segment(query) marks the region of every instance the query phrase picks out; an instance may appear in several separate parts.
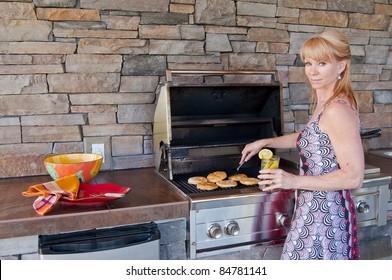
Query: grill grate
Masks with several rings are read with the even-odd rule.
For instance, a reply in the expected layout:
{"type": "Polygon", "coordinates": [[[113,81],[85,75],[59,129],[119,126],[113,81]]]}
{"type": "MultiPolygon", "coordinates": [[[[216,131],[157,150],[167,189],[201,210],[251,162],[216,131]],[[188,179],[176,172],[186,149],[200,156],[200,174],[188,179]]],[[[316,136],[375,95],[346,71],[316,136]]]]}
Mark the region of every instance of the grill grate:
{"type": "MultiPolygon", "coordinates": [[[[210,171],[207,171],[203,172],[198,172],[178,174],[174,174],[173,177],[173,183],[186,194],[206,193],[219,192],[234,190],[237,190],[247,188],[256,188],[259,186],[257,185],[244,185],[238,182],[238,184],[236,187],[224,188],[218,188],[214,190],[201,190],[199,189],[194,185],[188,183],[188,178],[195,176],[202,176],[207,177],[207,175],[212,172],[210,171]]],[[[237,173],[232,170],[230,171],[225,171],[228,175],[229,176],[230,176],[237,173]]],[[[248,171],[249,172],[244,172],[242,173],[248,174],[249,177],[256,177],[256,175],[252,174],[248,171]]]]}

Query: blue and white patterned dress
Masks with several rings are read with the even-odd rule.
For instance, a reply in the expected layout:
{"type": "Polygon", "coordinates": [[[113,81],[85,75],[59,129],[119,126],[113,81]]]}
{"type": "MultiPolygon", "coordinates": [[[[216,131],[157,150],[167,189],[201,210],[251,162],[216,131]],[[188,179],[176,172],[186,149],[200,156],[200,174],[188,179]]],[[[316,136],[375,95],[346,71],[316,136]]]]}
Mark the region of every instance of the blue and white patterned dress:
{"type": "MultiPolygon", "coordinates": [[[[359,259],[359,247],[357,237],[357,230],[355,205],[351,197],[350,190],[345,190],[343,185],[342,190],[336,191],[318,191],[302,190],[298,189],[296,195],[296,204],[291,226],[284,245],[281,258],[286,260],[295,259],[307,260],[312,259],[359,259]]],[[[322,132],[319,127],[319,121],[322,114],[328,105],[326,105],[315,121],[306,126],[299,136],[297,142],[297,149],[300,155],[300,175],[307,176],[319,176],[339,169],[335,153],[328,135],[322,132]]],[[[344,100],[333,100],[341,102],[349,106],[344,100]]]]}

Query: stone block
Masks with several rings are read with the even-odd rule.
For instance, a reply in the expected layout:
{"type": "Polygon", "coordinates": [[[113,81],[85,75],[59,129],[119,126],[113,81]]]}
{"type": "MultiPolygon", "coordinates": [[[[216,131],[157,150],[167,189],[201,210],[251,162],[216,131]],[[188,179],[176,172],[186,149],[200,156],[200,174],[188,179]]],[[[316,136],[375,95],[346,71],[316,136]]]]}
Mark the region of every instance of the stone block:
{"type": "Polygon", "coordinates": [[[323,1],[318,1],[300,0],[279,0],[279,6],[284,7],[294,8],[307,9],[321,10],[325,10],[329,7],[327,7],[327,2],[323,1]]]}
{"type": "Polygon", "coordinates": [[[37,8],[36,11],[37,18],[41,20],[58,21],[100,21],[100,15],[98,10],[79,9],[75,9],[49,8],[37,8]]]}
{"type": "Polygon", "coordinates": [[[53,150],[53,154],[57,154],[74,153],[82,153],[86,152],[83,147],[83,142],[63,142],[59,143],[54,143],[53,150]]]}
{"type": "Polygon", "coordinates": [[[12,154],[4,155],[0,157],[0,178],[19,177],[39,175],[46,175],[47,173],[43,163],[44,160],[47,156],[47,154],[43,155],[40,155],[33,153],[30,150],[29,154],[19,155],[21,154],[12,154]]]}
{"type": "Polygon", "coordinates": [[[358,105],[358,109],[359,113],[372,113],[373,111],[373,93],[371,92],[356,92],[355,95],[356,100],[358,105]]]}
{"type": "Polygon", "coordinates": [[[307,82],[307,78],[303,67],[289,67],[288,80],[289,83],[303,83],[307,82]]]}
{"type": "Polygon", "coordinates": [[[33,154],[46,155],[52,153],[52,143],[22,143],[20,144],[10,144],[0,145],[0,154],[1,156],[8,155],[24,155],[33,154]]]}
{"type": "Polygon", "coordinates": [[[152,123],[154,119],[155,105],[156,104],[139,104],[137,105],[119,105],[118,108],[117,118],[119,123],[152,123]]]}
{"type": "Polygon", "coordinates": [[[114,157],[113,160],[113,170],[129,169],[136,168],[152,167],[155,166],[154,161],[154,156],[152,155],[143,155],[139,156],[130,156],[114,157]]]}
{"type": "Polygon", "coordinates": [[[180,31],[178,27],[177,26],[173,26],[151,25],[140,25],[139,30],[140,38],[145,39],[181,39],[180,31]]]}
{"type": "Polygon", "coordinates": [[[71,8],[76,6],[77,0],[33,0],[35,6],[40,7],[54,7],[63,8],[68,7],[66,8],[71,8]]]}
{"type": "Polygon", "coordinates": [[[62,126],[34,126],[22,127],[22,135],[24,143],[35,143],[56,142],[82,141],[81,132],[78,126],[62,126]]]}
{"type": "Polygon", "coordinates": [[[207,33],[206,36],[206,52],[231,52],[232,48],[229,40],[227,34],[215,34],[207,33]]]}
{"type": "Polygon", "coordinates": [[[367,45],[369,46],[365,46],[365,52],[366,54],[365,59],[365,63],[368,64],[386,64],[389,56],[389,46],[381,46],[367,45]]]}
{"type": "Polygon", "coordinates": [[[67,95],[63,94],[43,94],[41,95],[6,95],[0,96],[0,111],[3,116],[16,115],[25,115],[48,114],[54,114],[69,113],[69,107],[67,95]]]}
{"type": "Polygon", "coordinates": [[[250,41],[271,42],[277,43],[275,42],[285,43],[290,41],[290,37],[288,32],[285,30],[280,30],[264,28],[251,28],[248,33],[248,40],[250,41]]]}
{"type": "Polygon", "coordinates": [[[30,54],[28,55],[37,54],[49,54],[53,55],[58,54],[73,54],[76,49],[76,43],[48,42],[0,42],[0,54],[30,54]]]}
{"type": "Polygon", "coordinates": [[[276,15],[278,17],[295,18],[299,18],[299,13],[300,9],[296,8],[290,8],[278,6],[277,8],[276,15]]]}
{"type": "Polygon", "coordinates": [[[170,4],[170,12],[177,13],[193,14],[195,9],[194,6],[194,5],[176,4],[170,4]]]}
{"type": "Polygon", "coordinates": [[[136,0],[118,0],[114,1],[100,0],[80,0],[80,7],[83,9],[88,8],[92,9],[107,10],[127,10],[143,12],[143,11],[148,12],[159,12],[163,13],[168,12],[169,4],[170,0],[142,0],[144,1],[136,0]]]}
{"type": "Polygon", "coordinates": [[[102,72],[100,73],[113,72],[120,72],[122,64],[122,56],[118,55],[105,55],[83,54],[74,54],[66,56],[65,68],[67,73],[95,73],[102,72]]]}
{"type": "Polygon", "coordinates": [[[204,26],[198,26],[184,25],[180,25],[179,27],[180,29],[181,39],[188,40],[204,40],[205,38],[204,26]]]}
{"type": "Polygon", "coordinates": [[[374,94],[374,99],[375,103],[384,104],[392,104],[392,91],[390,90],[388,91],[375,91],[374,94]]]}
{"type": "Polygon", "coordinates": [[[373,0],[363,0],[359,1],[355,0],[347,0],[343,1],[339,0],[328,0],[328,8],[329,10],[333,10],[349,12],[370,14],[374,13],[375,7],[375,1],[373,0]]]}
{"type": "Polygon", "coordinates": [[[151,92],[149,93],[113,93],[91,94],[82,94],[70,95],[70,99],[73,106],[78,105],[101,104],[140,104],[153,103],[155,99],[155,93],[151,92]]]}
{"type": "Polygon", "coordinates": [[[89,124],[92,125],[111,124],[116,124],[116,113],[114,112],[107,112],[97,113],[91,112],[93,113],[89,113],[88,116],[89,124]]]}
{"type": "Polygon", "coordinates": [[[255,27],[266,28],[276,28],[277,26],[277,18],[267,18],[251,16],[237,16],[236,21],[237,19],[237,26],[255,27]]]}
{"type": "Polygon", "coordinates": [[[232,47],[234,52],[242,52],[251,53],[255,52],[256,48],[256,44],[255,42],[237,41],[232,41],[231,44],[232,47]]]}
{"type": "Polygon", "coordinates": [[[142,25],[172,25],[187,24],[189,19],[187,14],[181,13],[151,13],[145,12],[147,13],[142,13],[140,23],[142,25]]]}
{"type": "Polygon", "coordinates": [[[85,137],[100,136],[111,136],[132,135],[152,135],[152,124],[117,124],[115,125],[111,124],[106,125],[86,125],[82,127],[83,134],[85,137]]]}
{"type": "Polygon", "coordinates": [[[51,23],[47,21],[27,20],[0,20],[0,41],[4,42],[7,41],[52,41],[52,27],[51,23]]]}
{"type": "Polygon", "coordinates": [[[101,15],[101,21],[102,21],[106,22],[106,26],[109,30],[110,29],[133,30],[136,31],[138,30],[140,21],[140,16],[111,16],[101,15]]]}
{"type": "Polygon", "coordinates": [[[123,92],[155,92],[156,89],[158,85],[158,80],[159,82],[158,76],[123,76],[121,79],[120,90],[118,91],[123,92]]]}
{"type": "Polygon", "coordinates": [[[25,116],[21,116],[21,125],[24,126],[45,126],[72,125],[82,125],[86,124],[86,116],[82,114],[56,114],[52,115],[43,115],[25,116]]]}
{"type": "Polygon", "coordinates": [[[299,22],[300,24],[319,25],[324,26],[341,27],[343,28],[348,26],[348,16],[346,13],[340,12],[327,11],[305,10],[301,10],[300,13],[299,22]]]}
{"type": "Polygon", "coordinates": [[[18,74],[22,75],[29,74],[43,74],[64,73],[64,70],[61,64],[58,65],[0,65],[0,75],[18,74]]]}
{"type": "Polygon", "coordinates": [[[200,24],[207,24],[227,26],[234,26],[236,23],[236,10],[235,1],[229,0],[197,0],[195,7],[195,23],[200,24]]]}
{"type": "Polygon", "coordinates": [[[157,54],[168,55],[175,55],[173,54],[182,55],[204,55],[204,42],[200,41],[182,40],[150,40],[149,53],[153,55],[157,54]]]}
{"type": "Polygon", "coordinates": [[[144,54],[148,53],[148,46],[146,40],[132,39],[91,39],[88,38],[84,39],[80,39],[78,50],[80,54],[81,53],[104,54],[144,54]]]}
{"type": "Polygon", "coordinates": [[[113,105],[101,105],[97,104],[99,105],[94,105],[76,106],[72,105],[71,108],[71,112],[74,113],[94,113],[113,112],[117,112],[117,106],[113,105]]]}
{"type": "Polygon", "coordinates": [[[28,94],[43,93],[47,93],[48,89],[46,81],[46,75],[0,75],[0,94],[5,94],[3,95],[10,94],[28,94]]]}
{"type": "Polygon", "coordinates": [[[356,14],[350,14],[349,17],[349,23],[348,27],[354,29],[379,30],[387,30],[390,22],[390,16],[381,14],[376,15],[362,14],[354,13],[356,14]]]}
{"type": "Polygon", "coordinates": [[[270,4],[256,3],[244,2],[241,1],[237,2],[237,15],[249,16],[270,17],[274,18],[276,15],[277,10],[277,6],[275,3],[274,5],[270,4]]]}
{"type": "Polygon", "coordinates": [[[34,10],[34,5],[31,3],[18,3],[14,2],[10,3],[4,2],[0,2],[0,19],[23,19],[32,20],[36,19],[36,16],[34,10]]]}
{"type": "Polygon", "coordinates": [[[392,7],[391,3],[387,4],[381,4],[375,3],[375,9],[374,13],[377,14],[383,14],[392,15],[392,7]]]}
{"type": "Polygon", "coordinates": [[[49,74],[47,78],[49,86],[49,92],[66,92],[70,93],[87,92],[115,92],[118,90],[120,83],[120,74],[114,73],[79,73],[75,74],[71,73],[67,73],[63,74],[49,74]]]}
{"type": "Polygon", "coordinates": [[[295,121],[296,124],[303,124],[308,122],[309,120],[309,114],[308,110],[304,111],[305,110],[297,110],[299,111],[294,111],[295,121]]]}
{"type": "Polygon", "coordinates": [[[22,139],[21,138],[21,127],[19,126],[6,126],[4,127],[0,127],[0,144],[4,144],[21,143],[22,139]]]}
{"type": "Polygon", "coordinates": [[[295,84],[290,84],[289,86],[290,92],[290,96],[291,104],[295,105],[304,104],[309,104],[311,99],[310,88],[305,84],[301,83],[297,83],[295,84]]]}
{"type": "Polygon", "coordinates": [[[248,53],[229,53],[229,62],[232,69],[243,70],[274,70],[276,66],[275,56],[271,54],[267,54],[255,53],[256,54],[248,53]]]}
{"type": "Polygon", "coordinates": [[[166,57],[158,55],[139,55],[135,56],[124,56],[124,61],[122,65],[122,69],[121,71],[122,75],[126,75],[135,76],[139,75],[144,76],[152,76],[165,75],[166,71],[166,57]]]}
{"type": "Polygon", "coordinates": [[[123,156],[134,155],[143,154],[143,136],[116,136],[112,137],[112,155],[115,156],[123,156]]]}
{"type": "Polygon", "coordinates": [[[392,127],[392,114],[389,112],[384,112],[382,113],[368,113],[360,114],[360,118],[361,126],[362,129],[366,129],[378,127],[392,127]]]}
{"type": "Polygon", "coordinates": [[[59,29],[82,30],[105,30],[107,26],[106,27],[106,23],[102,21],[98,22],[93,22],[89,21],[85,22],[81,21],[65,21],[61,22],[53,22],[53,29],[54,31],[59,29]]]}

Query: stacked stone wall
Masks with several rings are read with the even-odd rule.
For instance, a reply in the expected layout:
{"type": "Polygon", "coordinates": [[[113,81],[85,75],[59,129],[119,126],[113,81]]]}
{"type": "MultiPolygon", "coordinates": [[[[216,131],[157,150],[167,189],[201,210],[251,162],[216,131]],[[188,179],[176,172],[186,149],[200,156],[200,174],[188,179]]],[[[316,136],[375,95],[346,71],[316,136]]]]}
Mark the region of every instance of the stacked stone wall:
{"type": "Polygon", "coordinates": [[[347,35],[352,47],[352,80],[358,96],[362,129],[382,127],[382,136],[365,142],[366,148],[383,148],[392,146],[392,45],[391,30],[392,0],[386,0],[237,0],[57,0],[21,0],[17,1],[0,1],[0,178],[44,174],[43,158],[52,153],[88,152],[86,143],[104,142],[110,154],[105,169],[121,169],[153,166],[154,157],[152,149],[153,114],[159,86],[163,83],[166,69],[199,70],[277,70],[283,84],[285,133],[300,131],[309,117],[309,94],[298,52],[303,41],[313,34],[326,29],[339,29],[347,35]]]}

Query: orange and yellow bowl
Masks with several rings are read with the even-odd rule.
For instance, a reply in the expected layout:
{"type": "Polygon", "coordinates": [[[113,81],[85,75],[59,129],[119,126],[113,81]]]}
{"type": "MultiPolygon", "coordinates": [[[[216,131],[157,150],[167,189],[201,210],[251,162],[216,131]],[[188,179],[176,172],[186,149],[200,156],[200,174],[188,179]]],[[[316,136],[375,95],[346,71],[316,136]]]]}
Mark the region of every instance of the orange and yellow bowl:
{"type": "Polygon", "coordinates": [[[45,159],[44,162],[45,167],[51,177],[55,180],[74,174],[78,177],[81,182],[86,183],[90,182],[98,173],[101,167],[103,156],[98,154],[75,153],[73,154],[63,154],[50,156],[45,159]]]}

